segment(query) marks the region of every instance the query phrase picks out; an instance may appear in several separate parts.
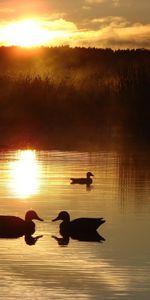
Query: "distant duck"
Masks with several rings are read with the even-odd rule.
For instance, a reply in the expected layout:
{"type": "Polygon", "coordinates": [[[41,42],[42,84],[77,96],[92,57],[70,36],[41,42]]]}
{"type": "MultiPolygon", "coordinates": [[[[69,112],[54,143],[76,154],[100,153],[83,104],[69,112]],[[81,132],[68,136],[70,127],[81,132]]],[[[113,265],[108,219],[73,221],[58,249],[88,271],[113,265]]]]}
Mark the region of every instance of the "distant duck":
{"type": "Polygon", "coordinates": [[[95,176],[90,172],[87,172],[86,177],[87,178],[70,178],[71,182],[72,180],[71,184],[84,184],[88,185],[92,184],[93,180],[92,181],[91,176],[95,176]]]}
{"type": "Polygon", "coordinates": [[[92,234],[97,230],[99,226],[103,224],[106,221],[102,218],[80,218],[70,221],[70,216],[68,212],[66,211],[61,211],[56,218],[51,221],[55,221],[60,220],[64,221],[60,224],[60,233],[63,237],[63,235],[68,235],[72,236],[80,234],[80,235],[84,234],[92,234]]]}
{"type": "Polygon", "coordinates": [[[23,235],[28,236],[32,235],[35,231],[35,225],[33,221],[32,221],[33,219],[42,221],[44,220],[40,218],[35,211],[31,210],[28,210],[25,216],[25,220],[21,219],[20,217],[12,216],[8,216],[0,215],[0,238],[15,238],[23,236],[23,235]]]}

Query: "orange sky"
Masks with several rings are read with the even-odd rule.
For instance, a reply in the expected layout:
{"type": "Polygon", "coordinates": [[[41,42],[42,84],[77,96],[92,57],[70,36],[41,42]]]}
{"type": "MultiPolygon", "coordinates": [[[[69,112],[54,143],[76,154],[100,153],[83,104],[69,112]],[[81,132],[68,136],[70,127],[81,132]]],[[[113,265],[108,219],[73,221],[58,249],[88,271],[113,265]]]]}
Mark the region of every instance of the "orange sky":
{"type": "Polygon", "coordinates": [[[37,0],[24,1],[12,0],[0,0],[0,45],[10,45],[14,44],[24,46],[48,45],[49,46],[62,45],[94,47],[129,48],[150,48],[150,19],[149,15],[150,7],[150,1],[146,0],[141,1],[137,0],[75,0],[77,1],[63,0],[59,1],[37,0]]]}

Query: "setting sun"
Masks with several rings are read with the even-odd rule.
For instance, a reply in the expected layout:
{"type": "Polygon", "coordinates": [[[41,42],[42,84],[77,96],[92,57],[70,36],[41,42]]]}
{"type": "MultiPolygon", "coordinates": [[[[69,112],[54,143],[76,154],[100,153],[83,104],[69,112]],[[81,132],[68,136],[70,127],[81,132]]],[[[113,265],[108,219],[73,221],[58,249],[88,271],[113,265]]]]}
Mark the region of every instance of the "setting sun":
{"type": "Polygon", "coordinates": [[[21,198],[26,198],[36,193],[38,189],[38,176],[40,171],[36,159],[36,155],[35,151],[29,150],[26,150],[22,151],[18,151],[16,155],[16,160],[10,163],[10,174],[12,179],[11,182],[11,188],[16,195],[21,198]]]}
{"type": "Polygon", "coordinates": [[[12,45],[24,47],[28,47],[39,46],[46,43],[48,41],[52,38],[50,33],[47,29],[43,28],[39,21],[37,20],[22,20],[24,21],[20,21],[13,23],[12,23],[6,26],[3,33],[4,34],[4,38],[6,42],[8,45],[12,45]]]}

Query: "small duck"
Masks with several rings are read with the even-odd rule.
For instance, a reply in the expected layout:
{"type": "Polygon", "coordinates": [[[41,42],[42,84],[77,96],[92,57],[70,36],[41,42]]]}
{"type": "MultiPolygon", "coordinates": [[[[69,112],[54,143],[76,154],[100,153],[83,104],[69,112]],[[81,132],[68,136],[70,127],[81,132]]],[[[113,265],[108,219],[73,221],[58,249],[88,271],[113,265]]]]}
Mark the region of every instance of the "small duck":
{"type": "Polygon", "coordinates": [[[35,211],[31,210],[28,210],[25,216],[25,220],[21,219],[20,217],[12,216],[7,216],[1,215],[0,218],[0,238],[15,238],[20,237],[24,235],[32,235],[35,231],[35,225],[33,221],[32,221],[33,219],[41,221],[43,221],[44,220],[40,218],[35,211]]]}
{"type": "Polygon", "coordinates": [[[71,184],[84,184],[88,185],[92,184],[93,180],[92,182],[91,176],[95,176],[90,172],[87,172],[86,177],[87,178],[70,178],[71,182],[72,180],[71,184]]]}
{"type": "Polygon", "coordinates": [[[98,227],[104,223],[105,223],[105,220],[102,218],[80,218],[70,221],[70,216],[68,212],[66,211],[61,211],[56,218],[51,221],[55,221],[60,220],[64,221],[60,224],[60,233],[62,236],[66,234],[71,236],[80,234],[84,234],[89,233],[87,234],[92,234],[96,231],[98,227]]]}

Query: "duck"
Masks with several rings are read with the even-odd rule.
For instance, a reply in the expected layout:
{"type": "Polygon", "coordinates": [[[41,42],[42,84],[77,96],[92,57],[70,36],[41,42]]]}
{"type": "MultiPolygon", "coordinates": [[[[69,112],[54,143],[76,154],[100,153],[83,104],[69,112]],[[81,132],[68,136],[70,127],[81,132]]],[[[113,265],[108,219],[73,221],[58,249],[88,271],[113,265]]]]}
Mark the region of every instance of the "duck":
{"type": "Polygon", "coordinates": [[[60,225],[60,233],[62,236],[67,235],[71,236],[84,235],[92,235],[98,228],[100,226],[104,223],[105,223],[105,220],[102,218],[88,218],[86,217],[74,219],[75,220],[70,221],[70,216],[68,212],[66,211],[61,211],[56,218],[52,220],[53,222],[58,220],[62,220],[63,221],[60,225]]]}
{"type": "Polygon", "coordinates": [[[88,172],[87,171],[86,176],[85,178],[70,178],[71,182],[71,184],[84,184],[88,185],[92,184],[93,180],[92,180],[91,176],[94,176],[92,172],[88,172]]]}
{"type": "Polygon", "coordinates": [[[10,216],[0,215],[0,238],[16,238],[20,237],[24,235],[32,235],[35,231],[35,223],[31,220],[36,220],[43,221],[43,219],[39,217],[35,211],[34,210],[30,210],[26,212],[24,221],[22,218],[15,216],[10,216]]]}

